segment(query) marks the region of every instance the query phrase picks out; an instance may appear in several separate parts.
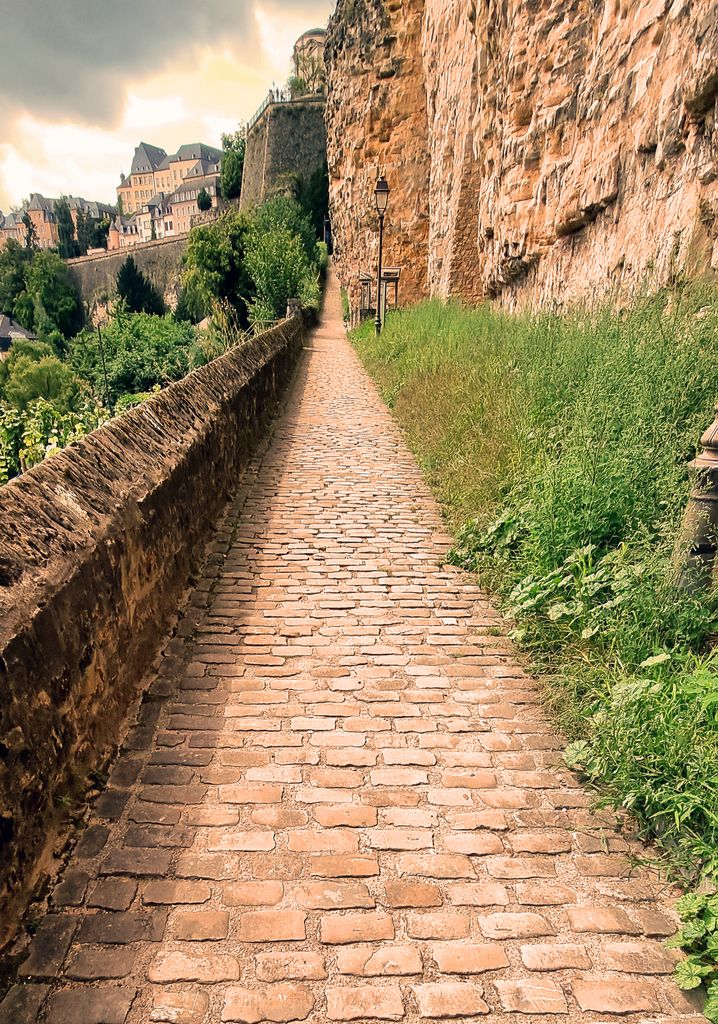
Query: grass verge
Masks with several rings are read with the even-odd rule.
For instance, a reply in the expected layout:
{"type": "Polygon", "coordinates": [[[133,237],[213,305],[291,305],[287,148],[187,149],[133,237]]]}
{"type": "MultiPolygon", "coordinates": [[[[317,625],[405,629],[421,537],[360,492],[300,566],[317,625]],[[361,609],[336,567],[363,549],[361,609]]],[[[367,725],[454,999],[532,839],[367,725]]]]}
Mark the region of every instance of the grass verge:
{"type": "Polygon", "coordinates": [[[674,584],[673,547],[688,494],[688,465],[718,395],[718,294],[696,284],[640,301],[619,315],[608,310],[567,315],[511,316],[485,306],[473,309],[434,301],[390,316],[380,339],[366,323],[351,336],[360,355],[402,427],[458,539],[451,559],[475,571],[497,596],[515,628],[512,635],[547,681],[547,701],[556,720],[571,740],[566,760],[599,784],[607,802],[627,808],[666,850],[684,881],[718,873],[718,660],[708,642],[718,623],[716,597],[692,597],[674,584]]]}

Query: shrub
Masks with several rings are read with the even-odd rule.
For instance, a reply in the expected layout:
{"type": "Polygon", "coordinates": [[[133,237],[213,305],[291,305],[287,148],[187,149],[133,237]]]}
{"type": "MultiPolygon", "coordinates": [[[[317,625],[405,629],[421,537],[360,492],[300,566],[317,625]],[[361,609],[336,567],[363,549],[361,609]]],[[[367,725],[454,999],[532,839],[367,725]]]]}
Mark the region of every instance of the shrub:
{"type": "Polygon", "coordinates": [[[318,289],[300,235],[294,234],[288,227],[277,227],[263,232],[254,231],[246,258],[246,265],[255,287],[256,297],[250,308],[250,319],[253,323],[276,319],[284,316],[289,298],[298,297],[305,306],[315,306],[318,302],[318,289]]]}
{"type": "Polygon", "coordinates": [[[106,412],[90,399],[84,399],[74,411],[60,412],[53,404],[40,397],[32,403],[23,414],[0,401],[0,484],[7,483],[9,479],[30,468],[97,427],[108,418],[106,412]]]}
{"type": "MultiPolygon", "coordinates": [[[[121,310],[102,331],[107,377],[107,398],[112,408],[123,395],[142,393],[181,378],[192,368],[191,354],[195,341],[195,332],[191,324],[177,321],[170,315],[159,317],[144,313],[130,314],[121,310]]],[[[97,332],[86,331],[76,337],[71,344],[70,359],[75,372],[91,383],[96,396],[104,396],[105,389],[104,376],[97,332]]]]}

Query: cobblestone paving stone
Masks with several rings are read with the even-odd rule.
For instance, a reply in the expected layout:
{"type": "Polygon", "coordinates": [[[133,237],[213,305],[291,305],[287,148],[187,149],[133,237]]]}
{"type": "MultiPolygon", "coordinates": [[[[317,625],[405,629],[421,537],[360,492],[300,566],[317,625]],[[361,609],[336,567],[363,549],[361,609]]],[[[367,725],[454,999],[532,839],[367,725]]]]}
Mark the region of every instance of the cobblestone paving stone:
{"type": "Polygon", "coordinates": [[[85,833],[54,893],[54,912],[45,918],[0,1013],[0,1024],[112,1024],[327,1021],[467,1022],[491,1015],[500,1021],[700,1021],[696,1003],[678,991],[669,977],[675,957],[661,943],[674,927],[670,893],[649,869],[635,864],[641,848],[612,829],[610,816],[592,814],[589,795],[560,763],[561,742],[540,710],[535,685],[513,661],[488,601],[469,575],[442,564],[450,539],[401,435],[343,335],[337,285],[331,280],[322,324],[310,339],[285,411],[239,487],[181,625],[85,833]]]}

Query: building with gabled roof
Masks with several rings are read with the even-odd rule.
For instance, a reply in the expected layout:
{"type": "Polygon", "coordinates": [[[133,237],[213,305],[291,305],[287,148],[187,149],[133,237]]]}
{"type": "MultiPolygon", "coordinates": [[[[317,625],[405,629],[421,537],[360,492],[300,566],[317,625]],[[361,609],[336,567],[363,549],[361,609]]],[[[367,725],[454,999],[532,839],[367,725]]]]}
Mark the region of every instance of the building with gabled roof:
{"type": "Polygon", "coordinates": [[[37,336],[24,328],[10,317],[4,314],[0,313],[0,360],[4,358],[14,341],[18,339],[37,340],[37,336]]]}
{"type": "Polygon", "coordinates": [[[180,234],[189,232],[192,226],[192,219],[200,212],[197,202],[199,194],[202,190],[206,191],[210,197],[213,209],[218,206],[219,198],[218,174],[201,177],[188,176],[169,198],[174,221],[174,234],[180,234]]]}
{"type": "Polygon", "coordinates": [[[108,251],[133,247],[143,240],[140,233],[140,227],[135,214],[126,216],[118,212],[110,226],[108,234],[108,251]]]}
{"type": "Polygon", "coordinates": [[[130,175],[146,173],[156,170],[167,156],[165,149],[141,142],[135,150],[131,167],[130,175]]]}
{"type": "Polygon", "coordinates": [[[220,149],[200,142],[181,145],[175,154],[168,154],[161,148],[143,142],[136,147],[129,177],[122,176],[116,192],[124,214],[140,213],[153,196],[171,193],[181,185],[187,175],[191,173],[195,176],[219,175],[222,153],[220,149]]]}
{"type": "Polygon", "coordinates": [[[36,244],[41,249],[55,248],[58,243],[58,237],[57,222],[55,212],[55,205],[58,199],[46,197],[40,193],[34,192],[30,196],[26,207],[26,211],[34,227],[36,244]]]}
{"type": "Polygon", "coordinates": [[[25,229],[21,218],[15,213],[11,212],[5,215],[0,210],[0,250],[11,238],[21,243],[23,242],[25,229]]]}

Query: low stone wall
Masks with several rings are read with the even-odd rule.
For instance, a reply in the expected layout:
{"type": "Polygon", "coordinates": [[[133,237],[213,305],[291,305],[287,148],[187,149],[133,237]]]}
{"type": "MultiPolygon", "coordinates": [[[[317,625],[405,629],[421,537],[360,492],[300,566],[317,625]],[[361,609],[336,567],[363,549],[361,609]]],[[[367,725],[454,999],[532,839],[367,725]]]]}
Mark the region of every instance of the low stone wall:
{"type": "Polygon", "coordinates": [[[281,390],[289,380],[302,345],[303,321],[297,316],[200,369],[0,489],[0,891],[0,920],[8,923],[23,898],[37,864],[51,839],[57,799],[115,747],[123,720],[152,661],[219,515],[267,424],[281,390]]]}
{"type": "Polygon", "coordinates": [[[139,270],[149,278],[170,307],[174,307],[179,290],[182,262],[189,236],[185,235],[143,243],[134,247],[90,256],[86,256],[67,261],[70,275],[78,289],[84,304],[91,314],[97,306],[106,306],[109,299],[115,297],[117,273],[128,256],[132,256],[139,270]]]}

